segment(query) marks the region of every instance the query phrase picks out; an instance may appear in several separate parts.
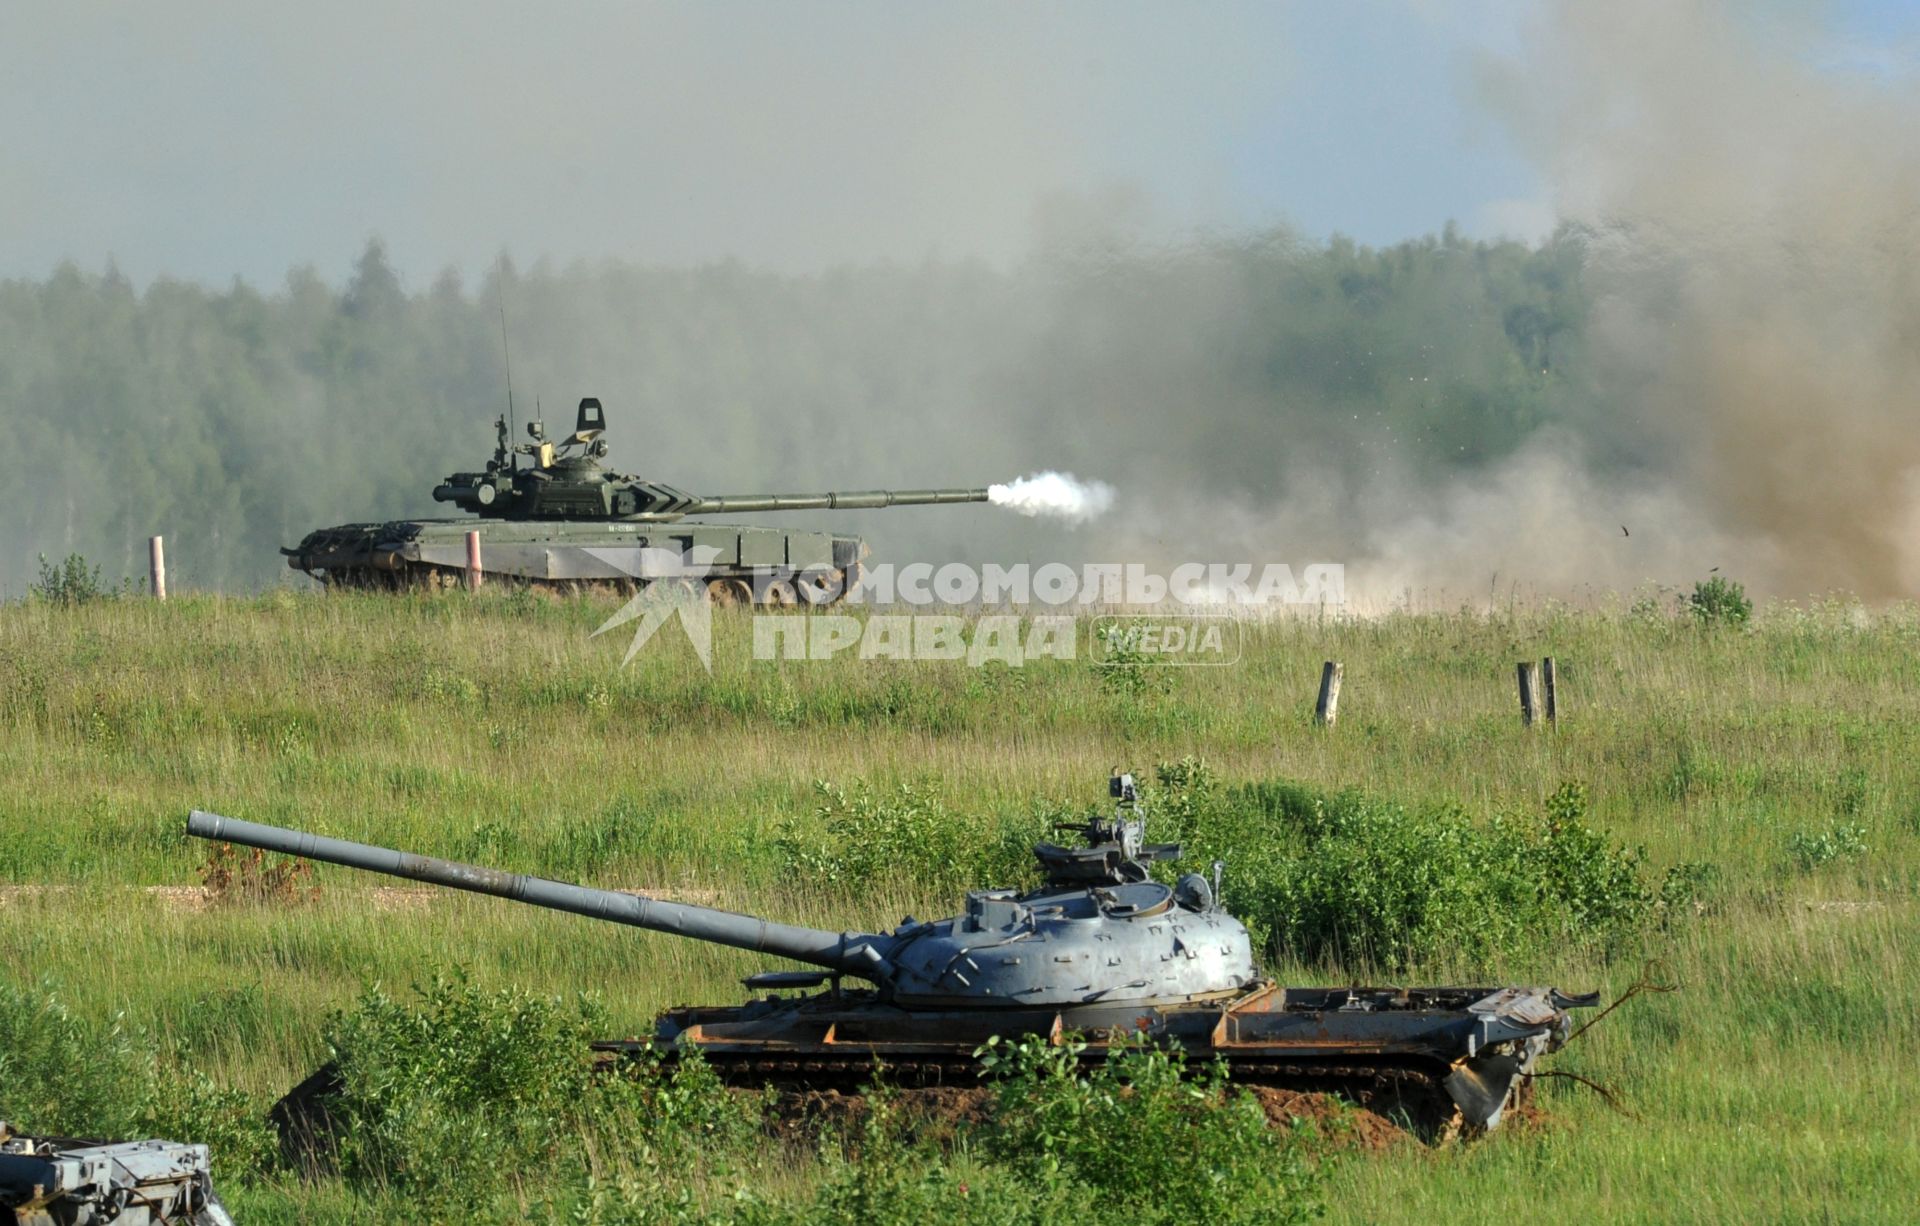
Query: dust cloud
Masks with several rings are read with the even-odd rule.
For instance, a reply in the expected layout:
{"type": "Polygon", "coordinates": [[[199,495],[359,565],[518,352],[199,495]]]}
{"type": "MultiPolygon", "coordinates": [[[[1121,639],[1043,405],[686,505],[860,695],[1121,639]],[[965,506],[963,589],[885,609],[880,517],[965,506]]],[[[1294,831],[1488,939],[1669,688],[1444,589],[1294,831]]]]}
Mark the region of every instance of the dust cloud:
{"type": "Polygon", "coordinates": [[[1579,248],[1583,289],[1579,347],[1550,394],[1552,414],[1505,455],[1455,470],[1418,469],[1393,447],[1361,466],[1339,462],[1368,441],[1364,431],[1275,452],[1279,498],[1215,498],[1186,512],[1163,499],[1131,548],[1201,535],[1238,549],[1346,561],[1349,594],[1365,607],[1595,597],[1646,585],[1685,585],[1717,569],[1775,597],[1844,593],[1877,602],[1920,595],[1920,206],[1920,79],[1909,64],[1856,56],[1812,19],[1724,3],[1590,5],[1569,0],[1536,17],[1515,56],[1479,65],[1476,93],[1548,178],[1560,242],[1579,248]]]}
{"type": "MultiPolygon", "coordinates": [[[[1534,554],[1541,559],[1586,548],[1618,579],[1629,539],[1647,541],[1646,570],[1678,558],[1724,566],[1763,590],[1790,596],[1841,589],[1874,600],[1920,593],[1920,181],[1920,89],[1915,78],[1849,60],[1846,46],[1805,18],[1743,6],[1635,0],[1608,6],[1563,2],[1531,32],[1525,56],[1485,72],[1485,97],[1551,178],[1559,216],[1583,229],[1592,302],[1582,409],[1593,460],[1634,475],[1600,482],[1572,480],[1518,521],[1519,506],[1487,506],[1494,520],[1586,524],[1600,502],[1638,526],[1634,536],[1596,555],[1584,528],[1568,540],[1545,534],[1534,554]]],[[[1481,495],[1467,490],[1451,503],[1468,522],[1481,495]]]]}

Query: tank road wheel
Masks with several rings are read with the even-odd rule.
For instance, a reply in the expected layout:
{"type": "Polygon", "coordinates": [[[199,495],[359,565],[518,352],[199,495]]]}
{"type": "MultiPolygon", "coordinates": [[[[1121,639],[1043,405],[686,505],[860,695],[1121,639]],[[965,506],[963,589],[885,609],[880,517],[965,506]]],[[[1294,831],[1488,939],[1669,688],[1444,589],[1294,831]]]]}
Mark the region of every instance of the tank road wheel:
{"type": "Polygon", "coordinates": [[[707,602],[716,607],[732,607],[751,604],[753,596],[750,585],[744,580],[737,578],[717,578],[708,582],[706,588],[707,602]]]}
{"type": "Polygon", "coordinates": [[[844,594],[844,577],[841,572],[829,568],[804,571],[796,577],[794,584],[797,594],[807,605],[817,607],[833,603],[844,594]]]}
{"type": "Polygon", "coordinates": [[[761,603],[769,607],[789,607],[797,604],[798,596],[793,584],[784,578],[768,581],[761,593],[761,603]]]}

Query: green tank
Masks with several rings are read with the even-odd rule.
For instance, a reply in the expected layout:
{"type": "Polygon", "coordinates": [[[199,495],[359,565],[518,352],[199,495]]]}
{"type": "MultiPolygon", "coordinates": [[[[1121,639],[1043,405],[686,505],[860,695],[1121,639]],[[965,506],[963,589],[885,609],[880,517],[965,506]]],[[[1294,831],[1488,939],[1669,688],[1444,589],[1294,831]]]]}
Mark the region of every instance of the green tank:
{"type": "Polygon", "coordinates": [[[987,488],[704,496],[606,469],[605,415],[598,398],[581,400],[574,432],[556,441],[538,420],[528,423],[529,442],[514,443],[505,417],[496,420],[497,450],[482,472],[456,472],[434,489],[434,498],[478,517],[349,524],[316,530],[284,553],[290,566],[334,587],[401,589],[460,585],[475,561],[481,578],[563,590],[602,586],[628,592],[663,582],[704,592],[713,603],[822,604],[840,599],[856,580],[868,549],[858,536],[757,525],[731,526],[688,521],[690,515],[986,502],[987,488]]]}

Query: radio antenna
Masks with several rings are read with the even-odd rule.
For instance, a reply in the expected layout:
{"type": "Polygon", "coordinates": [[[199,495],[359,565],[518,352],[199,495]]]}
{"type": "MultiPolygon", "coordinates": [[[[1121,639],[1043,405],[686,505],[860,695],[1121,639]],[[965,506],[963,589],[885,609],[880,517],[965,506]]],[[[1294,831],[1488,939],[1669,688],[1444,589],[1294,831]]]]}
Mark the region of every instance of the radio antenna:
{"type": "MultiPolygon", "coordinates": [[[[511,372],[510,346],[508,342],[507,314],[505,308],[505,276],[504,253],[502,253],[498,266],[499,306],[502,329],[503,357],[505,368],[509,437],[512,437],[516,423],[515,418],[511,372]]],[[[517,452],[510,454],[510,471],[517,471],[517,452]]]]}

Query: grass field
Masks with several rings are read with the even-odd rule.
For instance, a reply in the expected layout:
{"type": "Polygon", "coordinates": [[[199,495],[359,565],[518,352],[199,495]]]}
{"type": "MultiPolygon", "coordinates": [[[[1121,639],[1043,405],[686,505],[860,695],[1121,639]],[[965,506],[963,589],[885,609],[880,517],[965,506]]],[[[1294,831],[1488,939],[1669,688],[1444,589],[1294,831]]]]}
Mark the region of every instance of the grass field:
{"type": "MultiPolygon", "coordinates": [[[[209,849],[183,837],[190,807],[599,884],[661,891],[837,929],[947,912],[957,901],[902,873],[844,887],[790,874],[781,838],[820,837],[816,783],[927,790],[954,814],[994,820],[1098,803],[1108,770],[1202,757],[1225,785],[1282,779],[1420,808],[1457,804],[1476,820],[1534,811],[1566,780],[1586,785],[1595,827],[1646,854],[1648,879],[1681,862],[1711,864],[1711,888],[1622,947],[1572,941],[1500,951],[1476,964],[1435,952],[1398,974],[1406,982],[1473,973],[1620,991],[1653,959],[1680,991],[1631,1003],[1554,1063],[1607,1085],[1630,1116],[1566,1081],[1542,1083],[1545,1122],[1476,1143],[1330,1159],[1323,1195],[1330,1221],[1421,1222],[1497,1217],[1626,1221],[1880,1221],[1910,1218],[1920,1178],[1920,1128],[1903,1092],[1920,1071],[1920,972],[1909,952],[1920,907],[1920,620],[1910,608],[1869,615],[1845,605],[1769,609],[1744,632],[1648,611],[1403,614],[1356,622],[1298,619],[1248,625],[1244,658],[1232,668],[1165,669],[1165,687],[1127,695],[1087,664],[1043,660],[1019,671],[939,663],[750,661],[746,616],[721,613],[711,677],[676,635],[662,636],[622,670],[622,636],[588,637],[612,606],[488,595],[388,600],[279,593],[252,599],[107,600],[70,609],[32,601],[0,608],[0,981],[163,1040],[263,1107],[322,1058],[322,1017],[377,981],[396,994],[456,965],[481,986],[513,984],[553,996],[590,988],[630,1033],[670,1003],[735,1000],[753,957],[472,898],[387,889],[345,870],[317,870],[318,897],[302,906],[202,906],[192,892],[209,849]],[[1564,717],[1556,731],[1520,729],[1512,692],[1515,660],[1556,656],[1564,717]],[[1346,664],[1339,727],[1314,728],[1310,702],[1324,658],[1346,664]]],[[[378,1218],[379,1190],[279,1176],[227,1184],[243,1221],[378,1218]]],[[[1271,968],[1285,978],[1339,983],[1373,968],[1296,962],[1271,968]]],[[[805,1183],[812,1159],[796,1155],[778,1177],[805,1183]]]]}

